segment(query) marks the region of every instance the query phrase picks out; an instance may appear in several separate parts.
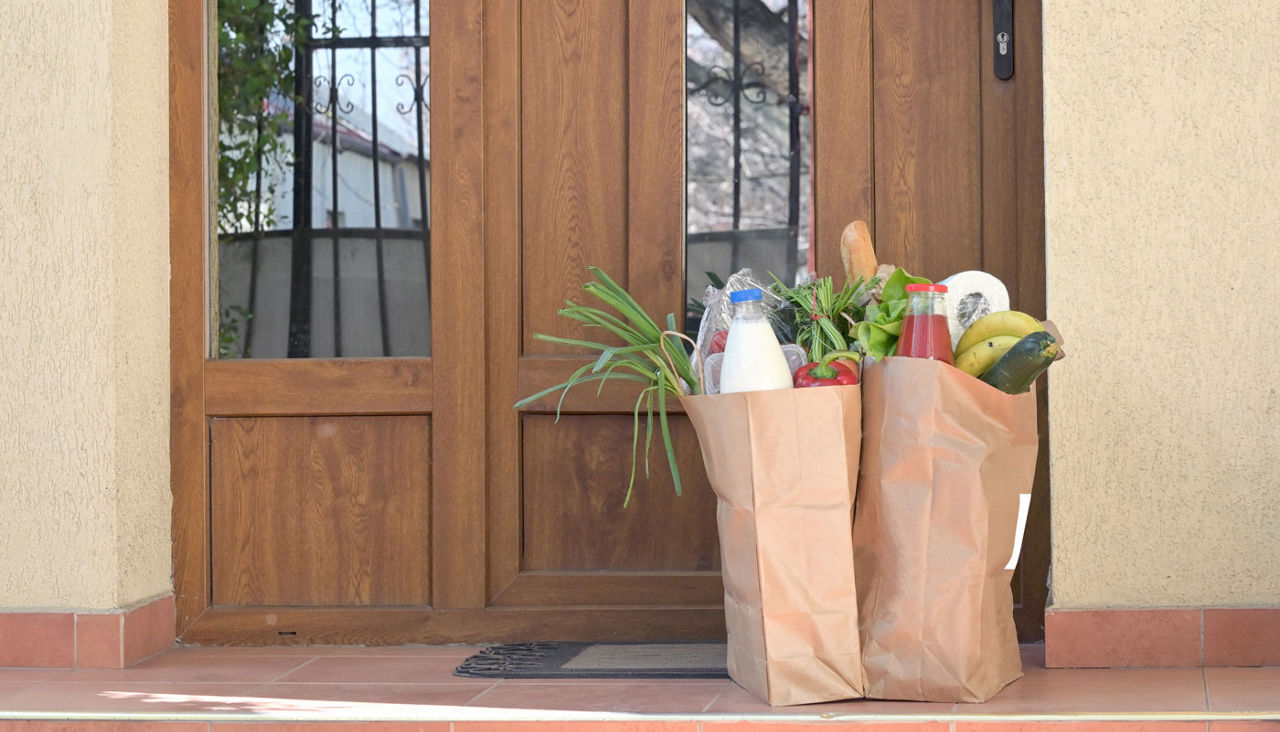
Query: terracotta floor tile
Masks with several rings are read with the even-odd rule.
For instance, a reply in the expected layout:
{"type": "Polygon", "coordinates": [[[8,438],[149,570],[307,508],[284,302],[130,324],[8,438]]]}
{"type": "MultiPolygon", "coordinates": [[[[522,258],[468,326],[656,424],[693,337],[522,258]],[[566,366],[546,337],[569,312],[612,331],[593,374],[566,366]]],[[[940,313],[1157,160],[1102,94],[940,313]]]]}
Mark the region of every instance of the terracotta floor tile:
{"type": "Polygon", "coordinates": [[[74,613],[0,613],[0,665],[11,666],[52,667],[69,668],[75,665],[75,622],[74,613]]]}
{"type": "Polygon", "coordinates": [[[47,682],[39,684],[3,700],[2,707],[8,711],[129,713],[146,712],[150,713],[241,711],[247,706],[240,699],[253,687],[251,683],[153,683],[100,682],[47,682]]]}
{"type": "Polygon", "coordinates": [[[416,656],[425,657],[456,658],[458,662],[479,652],[482,647],[471,645],[452,645],[448,646],[410,646],[336,647],[327,655],[336,656],[416,656]]]}
{"type": "Polygon", "coordinates": [[[312,658],[283,656],[279,657],[228,656],[218,657],[187,658],[180,654],[168,652],[146,660],[130,668],[121,670],[89,669],[71,671],[57,681],[92,682],[252,682],[263,683],[275,680],[287,672],[312,661],[312,658]]]}
{"type": "Polygon", "coordinates": [[[451,657],[421,656],[327,656],[318,658],[277,680],[281,682],[298,683],[474,683],[475,680],[452,676],[452,672],[457,665],[457,659],[451,657]]]}
{"type": "Polygon", "coordinates": [[[449,722],[260,722],[213,722],[210,726],[211,731],[218,732],[449,732],[449,722]]]}
{"type": "Polygon", "coordinates": [[[1025,721],[1007,722],[962,722],[956,723],[955,732],[1207,732],[1207,723],[1203,721],[1186,721],[1090,722],[1029,722],[1025,721]]]}
{"type": "Polygon", "coordinates": [[[654,722],[453,722],[453,732],[698,732],[698,722],[669,722],[669,720],[654,720],[654,722]]]}
{"type": "Polygon", "coordinates": [[[483,692],[492,687],[493,683],[335,683],[328,684],[300,683],[274,683],[260,686],[252,691],[252,696],[265,698],[303,699],[395,704],[463,706],[483,692]]]}
{"type": "Polygon", "coordinates": [[[1216,721],[1210,722],[1209,728],[1210,732],[1280,732],[1280,718],[1272,720],[1264,720],[1216,721]]]}
{"type": "Polygon", "coordinates": [[[697,722],[678,722],[664,721],[576,722],[559,721],[523,722],[455,722],[453,732],[698,732],[699,726],[697,722]]]}
{"type": "Polygon", "coordinates": [[[1280,608],[1252,609],[1205,609],[1204,614],[1204,640],[1205,662],[1206,666],[1256,666],[1280,664],[1280,608]]]}
{"type": "Polygon", "coordinates": [[[173,648],[175,644],[174,627],[176,613],[174,596],[169,595],[127,612],[122,616],[122,631],[123,661],[126,666],[132,665],[145,658],[173,648]]]}
{"type": "Polygon", "coordinates": [[[0,681],[0,708],[2,708],[3,700],[40,683],[37,681],[0,681]]]}
{"type": "Polygon", "coordinates": [[[76,613],[75,621],[76,666],[83,668],[105,668],[118,669],[123,667],[121,617],[117,614],[112,613],[98,614],[84,614],[76,613]]]}
{"type": "Polygon", "coordinates": [[[1003,689],[993,698],[982,704],[958,704],[956,712],[960,714],[1094,712],[1145,712],[1200,711],[1205,710],[1204,687],[1201,669],[1041,669],[1024,667],[1024,676],[1003,689]]]}
{"type": "Polygon", "coordinates": [[[1257,668],[1208,668],[1204,670],[1209,702],[1209,709],[1213,711],[1280,711],[1280,667],[1261,667],[1257,668]]]}
{"type": "Polygon", "coordinates": [[[211,730],[218,732],[450,732],[450,722],[362,722],[280,722],[258,723],[215,722],[210,725],[211,730]]]}
{"type": "Polygon", "coordinates": [[[1201,612],[1193,609],[1153,609],[1149,610],[1105,610],[1049,611],[1045,619],[1048,665],[1057,668],[1157,667],[1185,667],[1201,665],[1201,612]]]}
{"type": "Polygon", "coordinates": [[[1046,650],[1044,642],[1034,644],[1024,644],[1020,646],[1020,653],[1023,667],[1046,668],[1046,650]]]}
{"type": "Polygon", "coordinates": [[[0,668],[0,681],[44,681],[63,676],[70,672],[70,669],[22,668],[0,668]]]}
{"type": "MultiPolygon", "coordinates": [[[[1264,712],[1278,715],[1275,720],[1213,724],[1219,732],[1280,732],[1280,668],[1140,669],[1043,669],[1043,645],[1022,648],[1026,675],[985,704],[962,705],[862,700],[784,707],[769,707],[735,684],[712,680],[492,680],[452,677],[452,668],[476,646],[385,647],[176,648],[124,670],[0,669],[0,712],[131,714],[163,712],[298,715],[315,720],[333,716],[403,719],[405,714],[439,719],[447,708],[466,707],[458,716],[473,719],[493,716],[510,722],[456,722],[452,732],[731,732],[759,727],[738,722],[737,715],[792,717],[767,723],[784,732],[848,721],[869,732],[872,723],[891,724],[893,732],[910,732],[921,717],[1016,714],[1204,711],[1206,683],[1213,712],[1264,712]],[[710,714],[701,723],[643,719],[622,723],[539,721],[541,711],[646,713],[667,715],[710,714]],[[912,722],[892,722],[881,715],[915,716],[912,722]]],[[[1205,721],[1190,724],[1153,719],[1138,724],[1057,722],[1049,728],[988,719],[954,724],[957,732],[1207,732],[1205,721]]],[[[262,726],[278,732],[361,730],[373,732],[374,726],[339,723],[310,723],[286,727],[262,726]]],[[[376,726],[381,732],[450,728],[398,722],[376,726]]],[[[251,732],[257,725],[217,723],[218,732],[251,732]]],[[[91,727],[80,724],[47,729],[116,732],[117,727],[91,727]]],[[[22,732],[46,732],[43,728],[21,727],[22,732]]],[[[0,723],[0,732],[14,730],[0,723]]]]}
{"type": "MultiPolygon", "coordinates": [[[[781,722],[777,723],[762,723],[755,721],[704,722],[702,726],[704,732],[826,732],[833,729],[833,720],[810,723],[781,722]]],[[[836,725],[834,729],[844,729],[859,732],[948,732],[950,724],[944,721],[931,721],[929,722],[898,722],[877,724],[873,722],[861,722],[845,727],[836,725]]]]}
{"type": "Polygon", "coordinates": [[[475,707],[583,711],[606,711],[644,713],[687,714],[700,712],[726,687],[723,682],[690,681],[676,685],[632,681],[623,683],[586,685],[570,683],[558,684],[521,685],[500,683],[471,702],[468,706],[475,707]]]}
{"type": "Polygon", "coordinates": [[[71,721],[10,721],[0,720],[0,732],[190,732],[206,732],[209,727],[206,722],[154,721],[87,721],[83,720],[71,721]]]}
{"type": "Polygon", "coordinates": [[[943,714],[950,713],[954,705],[950,703],[902,702],[871,700],[853,700],[790,706],[771,706],[758,699],[744,688],[736,684],[732,684],[705,710],[709,713],[721,714],[782,715],[846,715],[869,714],[943,714]]]}

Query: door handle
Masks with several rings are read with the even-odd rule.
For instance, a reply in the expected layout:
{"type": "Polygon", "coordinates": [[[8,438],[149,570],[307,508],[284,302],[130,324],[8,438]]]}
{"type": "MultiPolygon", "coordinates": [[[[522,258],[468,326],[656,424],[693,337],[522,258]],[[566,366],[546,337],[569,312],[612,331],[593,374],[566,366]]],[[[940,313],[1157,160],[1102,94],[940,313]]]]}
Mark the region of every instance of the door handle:
{"type": "Polygon", "coordinates": [[[994,72],[997,78],[1004,80],[1012,78],[1014,71],[1013,0],[993,0],[993,35],[994,51],[993,58],[994,72]]]}

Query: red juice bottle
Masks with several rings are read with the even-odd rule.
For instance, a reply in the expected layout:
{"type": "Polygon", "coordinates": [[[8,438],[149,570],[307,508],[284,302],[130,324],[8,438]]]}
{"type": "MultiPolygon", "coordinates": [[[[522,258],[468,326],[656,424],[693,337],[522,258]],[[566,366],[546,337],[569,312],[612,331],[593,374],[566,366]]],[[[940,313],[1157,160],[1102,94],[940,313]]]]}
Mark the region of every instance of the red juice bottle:
{"type": "Polygon", "coordinates": [[[954,364],[954,359],[951,344],[950,333],[946,317],[946,300],[947,286],[938,284],[909,284],[904,287],[908,295],[908,302],[895,355],[901,356],[932,359],[954,364]]]}

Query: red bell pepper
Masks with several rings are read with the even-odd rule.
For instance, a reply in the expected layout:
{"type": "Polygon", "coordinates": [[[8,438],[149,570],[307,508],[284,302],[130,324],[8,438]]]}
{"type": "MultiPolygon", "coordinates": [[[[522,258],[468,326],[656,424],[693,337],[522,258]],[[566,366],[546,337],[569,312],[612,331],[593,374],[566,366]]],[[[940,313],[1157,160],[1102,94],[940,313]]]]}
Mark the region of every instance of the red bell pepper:
{"type": "Polygon", "coordinates": [[[832,351],[820,360],[803,365],[794,374],[794,387],[799,388],[826,386],[855,385],[859,383],[858,364],[862,354],[846,351],[832,351]]]}

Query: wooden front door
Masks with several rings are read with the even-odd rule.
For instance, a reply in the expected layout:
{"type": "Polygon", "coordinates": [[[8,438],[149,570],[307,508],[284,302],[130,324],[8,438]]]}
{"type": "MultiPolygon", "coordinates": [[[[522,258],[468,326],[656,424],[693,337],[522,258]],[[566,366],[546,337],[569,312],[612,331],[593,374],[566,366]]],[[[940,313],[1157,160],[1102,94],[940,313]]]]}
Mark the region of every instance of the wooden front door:
{"type": "MultiPolygon", "coordinates": [[[[984,270],[1000,278],[1008,287],[1012,307],[1045,318],[1044,195],[1040,0],[1012,1],[1012,38],[1006,40],[1015,56],[1012,78],[997,78],[994,57],[998,45],[993,3],[986,0],[869,0],[865,2],[815,1],[815,190],[819,272],[839,271],[838,255],[831,247],[845,221],[860,218],[870,222],[879,262],[896,264],[935,280],[963,270],[984,270]]],[[[1038,380],[1040,448],[1036,481],[1020,563],[1014,578],[1015,618],[1022,641],[1042,639],[1049,561],[1049,501],[1046,379],[1038,380]]]]}
{"type": "MultiPolygon", "coordinates": [[[[564,379],[583,357],[533,339],[533,333],[575,334],[554,311],[566,299],[580,300],[588,264],[604,268],[658,318],[684,310],[684,221],[685,9],[683,0],[494,0],[431,4],[431,357],[425,358],[210,360],[205,270],[207,189],[202,94],[206,7],[197,0],[171,0],[174,554],[179,637],[194,644],[385,643],[567,639],[716,638],[724,633],[713,504],[692,430],[681,416],[673,426],[685,486],[676,497],[658,451],[650,478],[639,475],[630,507],[621,507],[630,469],[633,391],[582,389],[566,398],[557,424],[553,398],[516,411],[516,400],[564,379]]],[[[880,258],[936,278],[960,269],[985,268],[1006,280],[1019,308],[1043,310],[1042,176],[1039,171],[1039,2],[1017,4],[1019,69],[1009,83],[990,79],[989,2],[814,0],[812,14],[814,243],[819,274],[840,272],[835,244],[845,223],[858,217],[873,222],[880,258]]]]}

